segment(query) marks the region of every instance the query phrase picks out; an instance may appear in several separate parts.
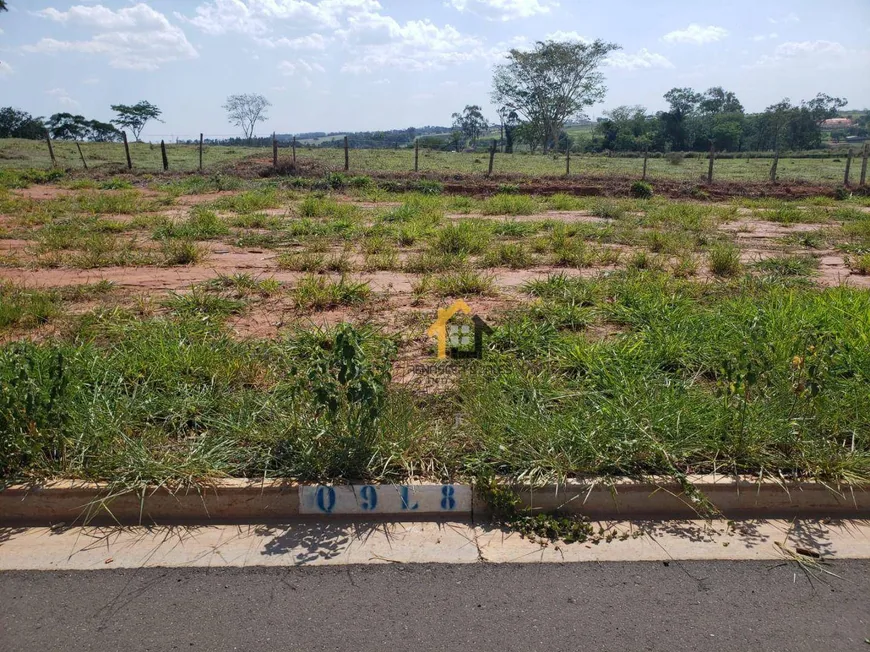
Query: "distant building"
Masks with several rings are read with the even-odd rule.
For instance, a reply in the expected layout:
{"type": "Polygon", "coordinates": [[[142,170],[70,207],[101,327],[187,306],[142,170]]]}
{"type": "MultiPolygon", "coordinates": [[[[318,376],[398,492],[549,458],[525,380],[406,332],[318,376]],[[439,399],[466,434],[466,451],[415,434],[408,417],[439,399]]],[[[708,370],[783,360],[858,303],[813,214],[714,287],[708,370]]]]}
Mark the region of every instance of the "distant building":
{"type": "Polygon", "coordinates": [[[832,118],[826,120],[822,122],[821,127],[823,129],[831,130],[836,129],[847,128],[853,126],[854,122],[849,118],[832,118]]]}

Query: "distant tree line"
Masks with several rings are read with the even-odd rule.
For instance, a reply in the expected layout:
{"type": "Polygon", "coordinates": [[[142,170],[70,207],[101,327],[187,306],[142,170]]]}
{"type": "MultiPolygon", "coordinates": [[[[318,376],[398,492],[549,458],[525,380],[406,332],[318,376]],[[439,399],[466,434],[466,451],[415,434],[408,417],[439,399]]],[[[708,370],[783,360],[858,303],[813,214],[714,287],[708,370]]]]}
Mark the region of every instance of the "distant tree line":
{"type": "Polygon", "coordinates": [[[807,150],[822,147],[822,126],[825,120],[836,117],[847,100],[820,93],[813,99],[794,104],[788,99],[770,106],[763,113],[747,114],[735,94],[714,86],[702,94],[690,88],[674,88],[663,96],[670,105],[670,110],[651,114],[643,106],[621,106],[606,112],[598,121],[590,137],[577,144],[581,150],[593,152],[610,151],[705,151],[713,144],[717,151],[807,150]]]}
{"type": "Polygon", "coordinates": [[[104,122],[65,112],[53,114],[49,118],[35,117],[25,111],[10,107],[0,108],[0,138],[16,138],[39,139],[49,136],[57,140],[86,140],[96,142],[114,142],[122,140],[122,134],[118,127],[131,130],[136,141],[138,141],[145,126],[150,120],[159,120],[162,111],[156,106],[144,100],[134,105],[112,105],[111,108],[117,116],[110,122],[104,122]]]}

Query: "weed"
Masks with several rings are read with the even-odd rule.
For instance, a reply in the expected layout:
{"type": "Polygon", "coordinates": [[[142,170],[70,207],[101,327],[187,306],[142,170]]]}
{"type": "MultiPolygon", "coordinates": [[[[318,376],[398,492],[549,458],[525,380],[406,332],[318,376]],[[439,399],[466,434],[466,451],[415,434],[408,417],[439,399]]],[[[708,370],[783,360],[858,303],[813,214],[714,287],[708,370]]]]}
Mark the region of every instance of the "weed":
{"type": "Polygon", "coordinates": [[[532,215],[541,212],[541,206],[536,200],[527,195],[498,194],[488,198],[483,203],[481,208],[483,215],[532,215]]]}
{"type": "Polygon", "coordinates": [[[222,319],[234,314],[242,312],[247,304],[243,301],[213,294],[205,291],[201,287],[196,287],[186,295],[173,292],[163,301],[163,305],[171,310],[173,314],[184,317],[199,316],[206,316],[212,319],[222,319]]]}
{"type": "Polygon", "coordinates": [[[297,307],[309,310],[320,311],[342,306],[349,306],[363,303],[369,296],[371,292],[368,283],[351,281],[343,274],[337,282],[323,275],[310,275],[301,279],[293,291],[293,296],[297,307]]]}
{"type": "Polygon", "coordinates": [[[590,212],[595,216],[607,219],[620,219],[624,217],[626,212],[624,208],[617,202],[605,200],[598,200],[593,205],[590,212]]]}
{"type": "Polygon", "coordinates": [[[206,259],[209,251],[192,240],[171,238],[162,241],[163,265],[169,266],[192,265],[200,263],[206,259]]]}
{"type": "Polygon", "coordinates": [[[870,254],[863,254],[848,258],[848,263],[849,267],[855,274],[864,275],[870,275],[870,254]]]}
{"type": "Polygon", "coordinates": [[[486,253],[483,260],[483,266],[488,267],[508,267],[512,269],[521,269],[529,267],[534,264],[534,260],[528,251],[522,244],[506,243],[502,243],[497,245],[486,253]]]}
{"type": "Polygon", "coordinates": [[[442,296],[460,297],[467,296],[492,294],[494,290],[494,277],[487,274],[481,274],[472,270],[464,269],[441,276],[435,277],[432,282],[433,291],[442,296]]]}
{"type": "Polygon", "coordinates": [[[491,226],[481,221],[461,220],[453,224],[449,224],[435,232],[431,247],[433,252],[450,255],[481,254],[487,247],[491,238],[491,226]]]}
{"type": "Polygon", "coordinates": [[[228,234],[229,230],[227,226],[213,211],[200,207],[195,207],[191,212],[187,220],[180,222],[167,222],[157,228],[153,234],[153,239],[160,240],[172,238],[178,238],[190,240],[206,240],[216,238],[228,234]]]}
{"type": "Polygon", "coordinates": [[[710,270],[714,275],[724,277],[732,277],[738,275],[742,269],[742,265],[740,259],[740,249],[733,244],[719,243],[710,248],[708,255],[710,270]]]}
{"type": "Polygon", "coordinates": [[[631,184],[630,193],[632,197],[640,199],[650,199],[653,197],[654,193],[652,185],[643,181],[636,181],[631,184]]]}
{"type": "Polygon", "coordinates": [[[775,276],[784,277],[808,276],[815,272],[818,267],[819,263],[818,259],[811,256],[791,255],[781,255],[763,259],[755,264],[755,268],[775,276]]]}

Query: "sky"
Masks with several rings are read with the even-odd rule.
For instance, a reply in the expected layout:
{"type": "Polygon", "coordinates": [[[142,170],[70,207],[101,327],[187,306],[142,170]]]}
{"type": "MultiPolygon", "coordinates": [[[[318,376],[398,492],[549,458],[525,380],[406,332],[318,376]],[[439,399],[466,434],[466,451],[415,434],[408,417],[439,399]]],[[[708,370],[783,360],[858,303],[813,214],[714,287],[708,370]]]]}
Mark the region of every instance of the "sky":
{"type": "Polygon", "coordinates": [[[0,14],[0,106],[14,106],[40,116],[66,111],[105,121],[113,117],[109,105],[147,100],[162,108],[164,122],[147,126],[144,139],[239,135],[221,107],[230,93],[262,93],[272,102],[268,120],[257,127],[257,134],[388,129],[451,124],[450,116],[468,104],[480,104],[491,121],[497,117],[490,99],[492,71],[510,48],[530,48],[539,40],[607,40],[621,45],[602,68],[608,88],[606,99],[588,110],[593,118],[620,104],[644,104],[651,112],[667,108],[662,95],[673,87],[722,87],[735,92],[748,111],[759,111],[787,96],[796,102],[822,92],[847,98],[851,109],[870,108],[870,0],[841,0],[831,4],[808,0],[730,0],[726,3],[679,0],[285,0],[8,0],[9,12],[0,14]]]}

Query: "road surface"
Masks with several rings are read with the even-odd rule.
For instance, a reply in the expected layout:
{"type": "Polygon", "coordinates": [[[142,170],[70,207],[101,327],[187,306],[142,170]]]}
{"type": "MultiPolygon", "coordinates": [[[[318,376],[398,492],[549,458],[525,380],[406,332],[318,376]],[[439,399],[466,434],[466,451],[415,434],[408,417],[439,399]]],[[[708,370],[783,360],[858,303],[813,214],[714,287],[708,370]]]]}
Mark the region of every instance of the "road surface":
{"type": "Polygon", "coordinates": [[[551,564],[395,564],[270,568],[149,568],[91,571],[8,571],[0,573],[0,650],[7,652],[85,651],[268,650],[428,651],[645,650],[701,650],[870,651],[870,560],[834,561],[827,569],[840,577],[814,573],[792,561],[676,561],[551,564]]]}

